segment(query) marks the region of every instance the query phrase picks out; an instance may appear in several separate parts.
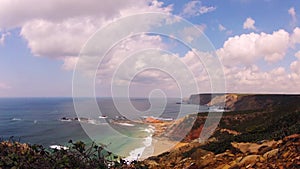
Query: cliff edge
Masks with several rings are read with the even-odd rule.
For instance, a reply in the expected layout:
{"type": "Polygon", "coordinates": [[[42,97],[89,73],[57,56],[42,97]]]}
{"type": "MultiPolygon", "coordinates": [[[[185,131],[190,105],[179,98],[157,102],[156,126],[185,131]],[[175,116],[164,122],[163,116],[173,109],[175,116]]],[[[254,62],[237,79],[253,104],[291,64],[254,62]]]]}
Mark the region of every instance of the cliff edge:
{"type": "Polygon", "coordinates": [[[233,111],[252,110],[256,109],[257,110],[272,108],[280,106],[282,106],[300,103],[300,95],[294,95],[272,94],[239,94],[231,93],[223,94],[218,93],[214,94],[195,94],[191,95],[188,101],[189,104],[195,104],[211,106],[217,106],[225,108],[225,109],[233,111]]]}

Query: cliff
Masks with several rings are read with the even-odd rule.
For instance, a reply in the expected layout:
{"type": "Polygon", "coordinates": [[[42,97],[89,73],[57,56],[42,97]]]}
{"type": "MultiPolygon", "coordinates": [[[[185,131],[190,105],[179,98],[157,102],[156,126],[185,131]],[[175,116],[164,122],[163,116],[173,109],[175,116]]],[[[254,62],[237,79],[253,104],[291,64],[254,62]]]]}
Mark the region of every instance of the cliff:
{"type": "Polygon", "coordinates": [[[192,104],[196,104],[212,106],[220,106],[232,111],[251,110],[255,109],[258,110],[272,108],[287,105],[285,104],[291,105],[292,103],[296,104],[300,103],[300,95],[293,95],[271,94],[233,94],[235,93],[222,94],[216,93],[218,94],[197,94],[191,95],[188,101],[188,103],[192,104]]]}
{"type": "MultiPolygon", "coordinates": [[[[208,99],[209,95],[204,95],[205,101],[201,102],[210,105],[217,105],[217,101],[223,98],[227,99],[227,105],[232,111],[224,112],[217,129],[206,143],[199,143],[198,139],[208,114],[209,113],[201,113],[189,115],[175,122],[164,131],[162,135],[177,141],[182,138],[183,146],[177,146],[173,149],[160,155],[151,157],[143,161],[141,166],[148,168],[170,168],[175,169],[179,168],[196,169],[201,168],[208,169],[212,168],[223,169],[254,168],[277,168],[282,169],[286,168],[293,169],[300,168],[300,109],[300,100],[298,95],[251,95],[229,94],[223,95],[219,94],[210,100],[208,99]],[[187,133],[184,137],[182,133],[187,133]],[[189,127],[192,122],[193,126],[189,127]]],[[[192,96],[196,99],[197,96],[192,96]]]]}

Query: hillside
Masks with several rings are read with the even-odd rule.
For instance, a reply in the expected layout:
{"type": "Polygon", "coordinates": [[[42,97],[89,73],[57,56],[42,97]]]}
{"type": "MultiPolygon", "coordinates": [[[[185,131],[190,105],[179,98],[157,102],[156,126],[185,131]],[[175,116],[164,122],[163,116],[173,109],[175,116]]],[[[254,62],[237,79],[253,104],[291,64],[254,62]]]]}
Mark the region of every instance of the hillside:
{"type": "Polygon", "coordinates": [[[198,140],[200,134],[208,113],[200,113],[187,116],[179,120],[169,127],[163,135],[171,139],[176,140],[183,136],[180,134],[186,132],[193,121],[194,123],[191,129],[181,142],[187,143],[185,146],[145,160],[145,165],[151,168],[229,168],[233,169],[242,167],[251,168],[299,168],[300,150],[300,146],[299,141],[300,135],[300,98],[296,95],[245,95],[227,94],[214,96],[209,102],[208,95],[204,95],[205,101],[207,105],[211,104],[216,105],[216,101],[222,97],[233,102],[227,102],[227,106],[232,105],[230,109],[235,111],[224,112],[217,129],[206,143],[199,143],[198,140]]]}
{"type": "Polygon", "coordinates": [[[300,95],[294,95],[272,94],[237,94],[231,93],[223,94],[218,93],[214,94],[197,94],[191,95],[188,101],[189,104],[195,104],[213,106],[213,105],[218,106],[223,106],[227,109],[232,111],[251,110],[258,110],[272,108],[280,106],[286,104],[291,105],[295,104],[300,103],[300,95]]]}
{"type": "Polygon", "coordinates": [[[249,148],[236,148],[232,150],[228,150],[222,153],[215,153],[198,148],[202,146],[198,143],[191,143],[185,146],[178,148],[155,157],[152,157],[145,160],[143,166],[150,168],[180,169],[184,168],[189,169],[229,169],[252,168],[268,168],[273,169],[277,168],[281,169],[285,168],[292,169],[298,169],[300,166],[300,149],[299,151],[300,143],[300,134],[295,134],[283,138],[282,140],[274,141],[266,141],[260,144],[252,143],[243,143],[249,148]]]}

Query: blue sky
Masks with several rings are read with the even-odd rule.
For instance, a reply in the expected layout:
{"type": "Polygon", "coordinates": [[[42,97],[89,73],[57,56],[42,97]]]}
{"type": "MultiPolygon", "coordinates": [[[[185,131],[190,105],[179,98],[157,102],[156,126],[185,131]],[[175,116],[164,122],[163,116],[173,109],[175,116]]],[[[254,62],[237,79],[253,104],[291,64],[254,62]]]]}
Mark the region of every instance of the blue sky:
{"type": "MultiPolygon", "coordinates": [[[[160,12],[180,16],[198,27],[212,43],[220,61],[225,75],[227,92],[260,93],[299,93],[300,79],[300,1],[294,0],[212,0],[192,1],[174,0],[155,1],[143,0],[139,1],[127,0],[121,2],[116,0],[108,1],[99,1],[95,0],[85,1],[78,0],[72,1],[47,0],[38,7],[38,0],[17,1],[3,0],[0,3],[0,97],[41,97],[72,96],[72,82],[74,66],[78,60],[79,51],[92,35],[100,28],[121,18],[145,12],[160,12]]],[[[192,53],[182,47],[172,47],[172,41],[153,35],[147,35],[134,39],[129,39],[125,44],[115,47],[113,54],[106,56],[107,63],[99,66],[98,75],[95,82],[97,96],[110,96],[110,81],[114,71],[109,69],[121,61],[120,54],[124,55],[123,46],[127,47],[129,51],[133,52],[144,47],[153,48],[159,46],[180,58],[195,75],[192,80],[196,81],[201,88],[200,92],[210,92],[209,83],[204,72],[198,72],[203,66],[197,61],[192,53]]],[[[135,79],[129,79],[132,83],[131,89],[132,96],[146,96],[154,90],[159,89],[169,96],[178,96],[180,89],[174,80],[162,72],[148,70],[138,74],[135,79]],[[149,81],[156,82],[149,85],[149,81]]],[[[158,62],[162,62],[164,56],[156,58],[158,62]]]]}

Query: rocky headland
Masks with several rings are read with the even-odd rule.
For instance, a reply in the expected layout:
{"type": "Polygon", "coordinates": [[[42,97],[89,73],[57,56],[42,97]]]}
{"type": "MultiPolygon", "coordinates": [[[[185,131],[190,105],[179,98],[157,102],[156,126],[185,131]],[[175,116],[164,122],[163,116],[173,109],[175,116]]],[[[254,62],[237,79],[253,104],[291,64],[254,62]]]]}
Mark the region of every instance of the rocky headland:
{"type": "Polygon", "coordinates": [[[213,106],[223,106],[225,109],[233,111],[254,110],[254,109],[259,110],[281,106],[283,106],[283,104],[291,105],[296,104],[300,102],[300,95],[277,94],[242,94],[228,93],[224,94],[220,93],[216,93],[214,94],[195,94],[191,95],[189,99],[188,98],[187,103],[191,104],[195,104],[213,106]]]}

